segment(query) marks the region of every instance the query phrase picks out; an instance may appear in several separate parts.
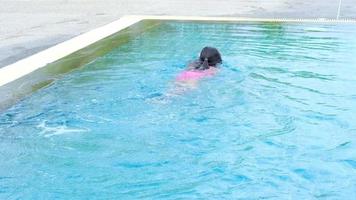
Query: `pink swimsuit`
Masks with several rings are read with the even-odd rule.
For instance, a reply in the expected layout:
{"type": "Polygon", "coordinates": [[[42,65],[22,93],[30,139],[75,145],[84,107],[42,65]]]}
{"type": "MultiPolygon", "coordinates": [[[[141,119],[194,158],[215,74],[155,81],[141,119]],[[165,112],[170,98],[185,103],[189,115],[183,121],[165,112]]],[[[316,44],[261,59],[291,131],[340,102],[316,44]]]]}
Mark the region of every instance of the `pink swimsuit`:
{"type": "Polygon", "coordinates": [[[180,73],[176,78],[177,81],[187,81],[198,80],[207,77],[213,76],[216,72],[216,70],[212,69],[209,69],[205,70],[187,70],[180,73]]]}

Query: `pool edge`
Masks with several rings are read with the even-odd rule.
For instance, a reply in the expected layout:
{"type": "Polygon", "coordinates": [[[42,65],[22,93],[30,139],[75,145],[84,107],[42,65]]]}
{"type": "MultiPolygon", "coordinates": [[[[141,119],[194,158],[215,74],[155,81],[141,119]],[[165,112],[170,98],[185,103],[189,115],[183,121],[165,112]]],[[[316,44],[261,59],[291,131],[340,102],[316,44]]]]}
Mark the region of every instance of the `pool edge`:
{"type": "Polygon", "coordinates": [[[68,40],[53,46],[49,48],[11,64],[4,67],[0,68],[0,87],[12,82],[41,68],[45,67],[46,65],[54,62],[80,50],[103,39],[112,35],[141,21],[143,19],[139,17],[129,16],[124,16],[118,20],[98,28],[92,30],[87,32],[68,40]]]}
{"type": "Polygon", "coordinates": [[[155,15],[126,15],[125,17],[141,18],[143,20],[174,20],[195,21],[217,21],[246,22],[304,22],[325,23],[355,23],[356,25],[356,19],[342,19],[320,18],[303,18],[262,18],[240,17],[216,17],[194,16],[187,16],[155,15]]]}
{"type": "Polygon", "coordinates": [[[0,87],[1,87],[22,77],[33,72],[38,69],[45,67],[47,64],[52,63],[73,53],[90,45],[116,33],[133,25],[134,24],[143,20],[165,20],[198,21],[210,21],[233,22],[301,22],[324,23],[356,23],[356,20],[350,19],[344,19],[340,20],[334,19],[326,19],[322,18],[316,19],[304,19],[270,18],[257,18],[235,17],[210,17],[188,16],[167,16],[145,15],[126,15],[113,22],[98,28],[92,30],[42,51],[11,64],[4,67],[0,68],[0,87]]]}

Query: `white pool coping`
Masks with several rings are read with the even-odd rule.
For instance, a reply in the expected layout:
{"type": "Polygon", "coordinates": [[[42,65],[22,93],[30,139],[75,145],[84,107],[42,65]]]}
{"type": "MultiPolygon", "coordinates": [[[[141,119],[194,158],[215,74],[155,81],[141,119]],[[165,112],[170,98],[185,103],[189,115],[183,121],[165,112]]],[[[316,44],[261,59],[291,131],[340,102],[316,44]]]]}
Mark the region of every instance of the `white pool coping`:
{"type": "Polygon", "coordinates": [[[69,55],[92,44],[116,33],[142,20],[171,20],[194,21],[215,21],[238,22],[304,22],[327,23],[356,23],[356,20],[350,19],[339,20],[333,19],[326,19],[322,18],[318,19],[289,19],[257,18],[250,18],[228,17],[206,17],[184,16],[158,16],[136,15],[130,15],[128,16],[124,16],[118,20],[106,25],[93,30],[56,45],[33,55],[2,68],[0,68],[0,87],[6,84],[16,80],[32,72],[69,55]]]}

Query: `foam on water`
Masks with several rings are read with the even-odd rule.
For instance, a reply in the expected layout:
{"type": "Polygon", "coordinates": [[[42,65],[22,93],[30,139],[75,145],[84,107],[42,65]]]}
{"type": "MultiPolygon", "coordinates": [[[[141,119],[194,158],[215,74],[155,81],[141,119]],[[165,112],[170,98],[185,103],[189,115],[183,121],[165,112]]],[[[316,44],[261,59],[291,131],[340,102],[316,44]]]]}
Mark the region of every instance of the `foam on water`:
{"type": "Polygon", "coordinates": [[[87,132],[91,131],[87,129],[71,128],[64,125],[56,126],[48,126],[46,123],[46,121],[43,121],[38,125],[36,127],[42,130],[39,133],[39,134],[44,136],[45,137],[49,137],[57,135],[67,134],[74,133],[80,133],[87,132]]]}

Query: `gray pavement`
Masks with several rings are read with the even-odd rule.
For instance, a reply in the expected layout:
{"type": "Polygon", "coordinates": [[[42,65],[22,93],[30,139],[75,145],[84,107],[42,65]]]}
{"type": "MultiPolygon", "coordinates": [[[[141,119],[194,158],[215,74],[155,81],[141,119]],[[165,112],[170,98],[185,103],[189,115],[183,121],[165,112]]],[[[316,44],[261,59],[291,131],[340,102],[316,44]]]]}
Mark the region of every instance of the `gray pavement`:
{"type": "MultiPolygon", "coordinates": [[[[289,18],[336,18],[339,0],[203,0],[95,0],[0,0],[0,67],[4,66],[66,40],[92,29],[114,21],[124,15],[131,14],[206,16],[262,17],[289,18]]],[[[343,0],[340,18],[344,19],[349,18],[356,19],[356,0],[343,0]]]]}

